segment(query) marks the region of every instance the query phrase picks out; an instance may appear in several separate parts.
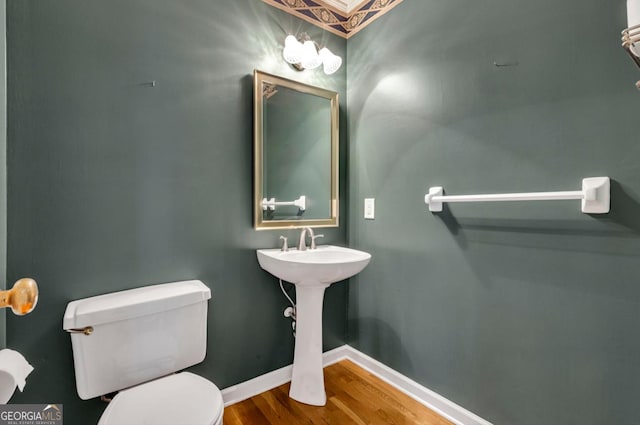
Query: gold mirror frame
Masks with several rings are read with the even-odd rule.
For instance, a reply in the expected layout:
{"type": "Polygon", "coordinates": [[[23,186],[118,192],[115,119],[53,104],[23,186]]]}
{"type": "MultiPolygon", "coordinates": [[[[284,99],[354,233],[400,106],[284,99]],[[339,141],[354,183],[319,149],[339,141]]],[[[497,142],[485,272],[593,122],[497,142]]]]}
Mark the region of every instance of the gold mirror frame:
{"type": "Polygon", "coordinates": [[[339,150],[339,95],[335,92],[255,70],[254,75],[254,226],[256,230],[301,228],[302,227],[338,227],[339,150]],[[262,198],[266,198],[263,193],[263,153],[264,149],[263,130],[263,86],[265,82],[285,87],[302,93],[309,94],[330,100],[331,118],[331,217],[326,219],[292,220],[263,220],[262,198]]]}

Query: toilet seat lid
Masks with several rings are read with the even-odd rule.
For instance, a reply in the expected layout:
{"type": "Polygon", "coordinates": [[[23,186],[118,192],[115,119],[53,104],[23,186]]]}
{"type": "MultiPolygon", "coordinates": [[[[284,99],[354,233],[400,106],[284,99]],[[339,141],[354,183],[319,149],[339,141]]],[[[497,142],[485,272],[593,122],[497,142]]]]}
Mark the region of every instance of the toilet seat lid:
{"type": "Polygon", "coordinates": [[[193,425],[213,425],[220,417],[223,410],[223,401],[220,390],[211,382],[197,375],[187,372],[183,372],[162,378],[121,391],[112,399],[97,425],[144,425],[148,424],[159,425],[174,425],[178,424],[193,425]]]}

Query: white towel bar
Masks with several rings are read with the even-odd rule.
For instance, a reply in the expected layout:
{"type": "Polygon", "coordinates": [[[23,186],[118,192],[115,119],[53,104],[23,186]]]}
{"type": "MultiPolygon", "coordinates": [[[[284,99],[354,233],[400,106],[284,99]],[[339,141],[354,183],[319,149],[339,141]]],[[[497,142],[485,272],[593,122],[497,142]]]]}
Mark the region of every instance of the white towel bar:
{"type": "Polygon", "coordinates": [[[276,202],[274,197],[268,200],[264,197],[262,201],[262,206],[263,210],[267,210],[274,211],[277,206],[297,206],[301,212],[306,210],[306,196],[303,195],[294,201],[288,202],[276,202]]]}
{"type": "Polygon", "coordinates": [[[582,189],[577,191],[545,192],[518,193],[498,194],[464,195],[444,195],[443,187],[431,187],[425,196],[424,201],[429,206],[429,210],[433,212],[440,212],[443,208],[443,203],[448,202],[490,202],[523,201],[562,200],[582,200],[582,212],[594,214],[608,213],[610,209],[610,181],[609,177],[591,177],[582,180],[582,189]]]}

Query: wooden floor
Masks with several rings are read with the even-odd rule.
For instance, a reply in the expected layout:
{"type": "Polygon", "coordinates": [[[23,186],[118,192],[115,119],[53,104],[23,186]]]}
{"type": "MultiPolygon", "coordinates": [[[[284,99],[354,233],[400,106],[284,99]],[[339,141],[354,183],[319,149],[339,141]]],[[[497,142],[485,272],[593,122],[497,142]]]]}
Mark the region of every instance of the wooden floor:
{"type": "Polygon", "coordinates": [[[314,424],[347,425],[351,424],[366,425],[410,425],[414,424],[425,425],[452,425],[452,423],[346,359],[324,369],[327,403],[324,407],[309,406],[295,401],[288,397],[289,383],[239,403],[226,407],[224,413],[224,425],[247,425],[314,424]]]}

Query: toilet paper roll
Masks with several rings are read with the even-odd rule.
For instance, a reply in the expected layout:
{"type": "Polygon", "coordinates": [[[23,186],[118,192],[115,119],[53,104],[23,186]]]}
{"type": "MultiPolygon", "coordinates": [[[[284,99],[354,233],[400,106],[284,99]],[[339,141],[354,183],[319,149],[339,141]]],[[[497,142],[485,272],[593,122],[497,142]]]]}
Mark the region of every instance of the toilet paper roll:
{"type": "Polygon", "coordinates": [[[23,391],[26,381],[27,376],[35,369],[27,362],[23,355],[16,351],[8,349],[4,349],[0,351],[0,404],[6,404],[14,393],[16,385],[20,391],[23,391]]]}

